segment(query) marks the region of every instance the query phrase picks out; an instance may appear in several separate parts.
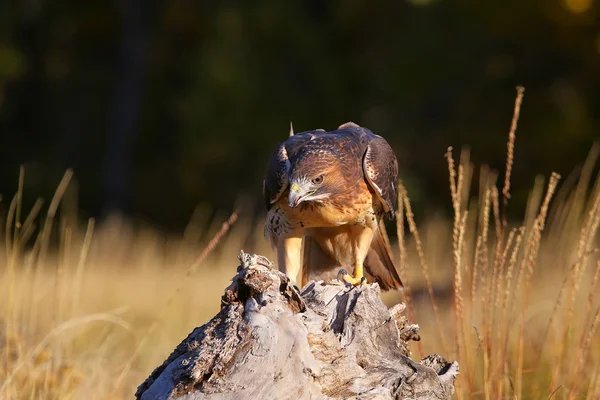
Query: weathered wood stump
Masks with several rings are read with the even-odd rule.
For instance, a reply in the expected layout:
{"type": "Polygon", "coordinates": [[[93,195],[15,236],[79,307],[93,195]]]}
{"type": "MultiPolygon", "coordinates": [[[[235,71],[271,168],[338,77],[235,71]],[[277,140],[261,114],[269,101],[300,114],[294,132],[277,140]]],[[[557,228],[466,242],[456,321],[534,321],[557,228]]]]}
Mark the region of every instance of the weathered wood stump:
{"type": "Polygon", "coordinates": [[[195,329],[138,388],[135,398],[143,400],[168,399],[436,399],[450,399],[454,391],[454,382],[459,372],[457,362],[448,363],[440,356],[432,354],[419,362],[411,361],[407,341],[419,340],[418,325],[410,325],[401,313],[405,305],[400,304],[388,309],[380,299],[380,291],[377,284],[348,288],[341,284],[308,283],[299,293],[284,274],[271,268],[271,262],[264,257],[240,252],[240,264],[236,275],[222,297],[221,310],[211,321],[195,329]]]}

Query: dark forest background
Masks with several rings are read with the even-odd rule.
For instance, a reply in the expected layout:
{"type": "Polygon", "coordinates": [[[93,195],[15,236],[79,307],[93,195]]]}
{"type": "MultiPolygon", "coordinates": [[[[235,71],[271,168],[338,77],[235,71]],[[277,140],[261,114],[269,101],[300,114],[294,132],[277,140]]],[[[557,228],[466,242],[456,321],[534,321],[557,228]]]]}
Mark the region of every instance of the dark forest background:
{"type": "Polygon", "coordinates": [[[351,119],[388,139],[398,154],[402,176],[419,211],[450,205],[444,152],[448,146],[471,146],[473,160],[502,170],[517,83],[526,88],[517,137],[513,183],[514,213],[520,212],[536,174],[556,171],[565,176],[583,162],[592,144],[600,135],[600,5],[592,0],[414,0],[376,1],[260,0],[254,1],[130,0],[108,1],[40,0],[0,0],[0,189],[5,209],[17,186],[19,165],[25,165],[25,200],[30,203],[39,195],[50,197],[66,168],[73,168],[78,182],[80,208],[91,217],[116,211],[147,220],[166,229],[181,230],[198,204],[229,211],[240,198],[259,198],[266,159],[278,141],[286,139],[291,120],[297,132],[319,128],[330,130],[351,119]]]}

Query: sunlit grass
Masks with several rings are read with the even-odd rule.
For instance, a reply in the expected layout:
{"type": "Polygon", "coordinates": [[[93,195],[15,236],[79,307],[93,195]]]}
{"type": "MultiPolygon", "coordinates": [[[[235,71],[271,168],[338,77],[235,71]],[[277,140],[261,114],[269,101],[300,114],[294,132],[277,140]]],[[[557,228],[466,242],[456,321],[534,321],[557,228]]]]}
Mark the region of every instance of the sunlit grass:
{"type": "Polygon", "coordinates": [[[206,321],[219,310],[221,294],[235,271],[240,238],[250,236],[243,224],[236,225],[228,238],[200,264],[198,258],[214,234],[223,229],[221,221],[200,234],[195,243],[185,238],[166,238],[148,229],[137,229],[117,218],[111,218],[95,230],[61,224],[59,251],[46,254],[42,268],[31,247],[24,251],[13,248],[9,254],[2,252],[3,276],[0,287],[0,335],[2,354],[0,369],[0,398],[131,398],[135,388],[170,352],[176,344],[196,326],[206,321]],[[14,273],[10,276],[7,260],[12,260],[14,273]]]}
{"type": "MultiPolygon", "coordinates": [[[[447,155],[451,180],[448,200],[455,210],[455,219],[432,216],[416,222],[411,212],[410,195],[402,188],[398,213],[398,241],[391,241],[406,290],[401,293],[386,293],[383,298],[390,305],[401,300],[407,301],[409,318],[420,325],[423,341],[413,346],[414,358],[436,352],[461,363],[456,395],[459,399],[540,398],[600,398],[600,294],[600,259],[597,252],[600,217],[600,178],[592,179],[599,148],[595,146],[580,173],[562,184],[557,175],[535,179],[524,222],[505,221],[504,198],[511,194],[506,182],[498,182],[498,173],[470,163],[467,151],[457,163],[451,151],[447,155]],[[471,185],[473,175],[478,177],[478,185],[471,185]]],[[[236,256],[241,248],[273,258],[273,253],[262,237],[262,225],[242,212],[238,221],[230,227],[225,214],[218,214],[211,220],[200,208],[181,237],[164,236],[151,229],[132,225],[115,216],[99,224],[79,222],[61,201],[72,175],[68,171],[47,209],[37,202],[31,210],[22,210],[22,189],[25,176],[22,170],[18,193],[6,207],[0,252],[0,399],[132,398],[135,389],[192,329],[207,321],[219,308],[221,294],[237,267],[236,256]]]]}

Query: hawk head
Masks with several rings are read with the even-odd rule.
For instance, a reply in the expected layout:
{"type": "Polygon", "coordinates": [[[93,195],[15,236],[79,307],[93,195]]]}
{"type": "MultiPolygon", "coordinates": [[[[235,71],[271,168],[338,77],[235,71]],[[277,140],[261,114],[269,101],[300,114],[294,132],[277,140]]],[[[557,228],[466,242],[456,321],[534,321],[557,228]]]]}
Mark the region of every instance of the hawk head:
{"type": "Polygon", "coordinates": [[[339,160],[333,153],[322,149],[316,149],[307,148],[292,164],[289,173],[289,206],[294,208],[303,202],[310,201],[322,201],[328,198],[337,192],[339,178],[339,174],[342,169],[339,160]]]}

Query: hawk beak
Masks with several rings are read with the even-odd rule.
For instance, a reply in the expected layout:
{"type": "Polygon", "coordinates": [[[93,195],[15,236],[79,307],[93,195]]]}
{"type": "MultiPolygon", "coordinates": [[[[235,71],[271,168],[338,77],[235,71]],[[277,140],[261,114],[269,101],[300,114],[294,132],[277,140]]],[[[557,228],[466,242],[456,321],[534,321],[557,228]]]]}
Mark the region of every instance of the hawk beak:
{"type": "Polygon", "coordinates": [[[289,205],[292,209],[293,208],[297,207],[302,201],[304,196],[300,193],[300,189],[298,185],[294,183],[294,184],[291,185],[289,193],[289,205]]]}

